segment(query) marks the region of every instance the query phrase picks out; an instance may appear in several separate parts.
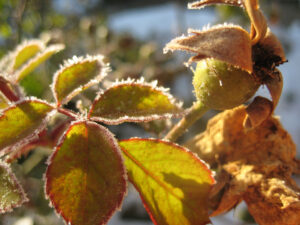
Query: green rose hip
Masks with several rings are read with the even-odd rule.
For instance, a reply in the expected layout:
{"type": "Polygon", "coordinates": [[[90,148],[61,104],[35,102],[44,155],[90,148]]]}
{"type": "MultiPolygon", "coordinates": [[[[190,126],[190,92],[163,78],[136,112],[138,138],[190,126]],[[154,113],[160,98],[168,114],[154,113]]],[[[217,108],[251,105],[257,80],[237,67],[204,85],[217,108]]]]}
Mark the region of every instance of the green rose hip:
{"type": "Polygon", "coordinates": [[[245,71],[218,60],[212,59],[206,59],[198,62],[196,70],[194,73],[193,83],[195,90],[196,98],[209,108],[219,110],[223,110],[232,108],[237,106],[245,102],[254,95],[260,85],[249,73],[245,71]]]}

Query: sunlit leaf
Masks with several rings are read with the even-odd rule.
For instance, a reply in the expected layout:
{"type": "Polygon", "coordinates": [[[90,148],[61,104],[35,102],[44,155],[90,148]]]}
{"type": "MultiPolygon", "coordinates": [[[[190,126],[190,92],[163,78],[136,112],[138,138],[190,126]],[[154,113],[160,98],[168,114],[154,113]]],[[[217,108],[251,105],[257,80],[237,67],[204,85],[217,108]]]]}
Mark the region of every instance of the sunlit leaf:
{"type": "Polygon", "coordinates": [[[139,192],[146,208],[155,224],[164,225],[199,225],[209,223],[207,207],[208,209],[207,197],[213,183],[212,173],[202,161],[196,156],[184,148],[169,142],[151,139],[140,139],[136,138],[134,139],[124,140],[119,143],[124,154],[126,167],[128,172],[128,179],[132,182],[139,192]]]}
{"type": "Polygon", "coordinates": [[[106,224],[109,219],[112,215],[120,206],[126,191],[126,175],[119,147],[117,142],[111,133],[105,128],[93,122],[81,121],[71,124],[49,161],[49,166],[46,173],[46,193],[58,213],[61,214],[67,223],[73,225],[93,225],[106,224]]]}
{"type": "Polygon", "coordinates": [[[4,213],[7,212],[12,211],[13,208],[18,207],[28,200],[22,188],[18,182],[15,176],[10,169],[6,164],[0,162],[0,213],[4,213]]]}
{"type": "Polygon", "coordinates": [[[7,98],[0,92],[0,110],[5,108],[9,106],[9,102],[7,98]]]}
{"type": "Polygon", "coordinates": [[[64,45],[58,44],[54,45],[51,45],[46,48],[41,52],[40,52],[33,57],[19,69],[15,72],[14,76],[16,81],[20,81],[22,79],[27,75],[33,71],[35,69],[41,64],[53,55],[64,49],[64,45]]]}
{"type": "Polygon", "coordinates": [[[126,121],[131,122],[145,122],[157,119],[168,118],[175,116],[179,116],[183,114],[183,111],[180,104],[176,103],[173,97],[165,89],[156,87],[156,83],[151,83],[151,84],[143,82],[143,80],[137,81],[127,80],[129,81],[120,82],[113,85],[104,92],[99,94],[99,95],[94,102],[90,111],[89,116],[94,120],[104,122],[108,124],[118,124],[126,121]]]}
{"type": "Polygon", "coordinates": [[[68,102],[70,99],[80,92],[97,83],[107,74],[108,70],[108,65],[103,62],[103,56],[99,55],[95,56],[79,57],[74,56],[72,59],[67,60],[61,68],[54,76],[53,86],[53,90],[57,103],[59,104],[68,102]]]}
{"type": "Polygon", "coordinates": [[[0,117],[0,155],[6,152],[7,150],[19,147],[19,146],[27,143],[35,138],[41,129],[45,127],[47,119],[48,114],[53,110],[52,106],[42,101],[34,99],[27,99],[5,109],[0,117]]]}
{"type": "Polygon", "coordinates": [[[18,46],[15,51],[14,60],[12,68],[14,71],[21,67],[25,63],[34,56],[45,47],[43,42],[39,40],[32,40],[30,41],[26,41],[18,46]]]}

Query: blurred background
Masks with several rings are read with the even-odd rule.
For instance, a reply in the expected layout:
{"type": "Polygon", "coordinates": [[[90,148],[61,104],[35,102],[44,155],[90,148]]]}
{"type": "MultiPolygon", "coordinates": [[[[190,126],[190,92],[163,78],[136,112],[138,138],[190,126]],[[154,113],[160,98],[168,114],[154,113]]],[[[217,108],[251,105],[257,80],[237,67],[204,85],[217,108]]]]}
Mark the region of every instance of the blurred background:
{"type": "MultiPolygon", "coordinates": [[[[177,53],[164,55],[162,50],[165,44],[173,38],[187,32],[187,28],[201,29],[204,25],[228,22],[237,23],[249,30],[249,22],[242,10],[234,7],[220,6],[191,11],[186,9],[187,1],[182,0],[66,0],[0,0],[0,58],[25,39],[40,38],[50,43],[63,43],[67,46],[64,51],[56,55],[20,82],[27,94],[53,101],[49,86],[52,81],[52,76],[64,60],[74,55],[103,54],[111,64],[112,71],[103,83],[103,87],[116,79],[135,78],[142,76],[149,81],[157,79],[159,85],[170,88],[171,93],[184,103],[184,107],[189,107],[195,99],[193,92],[191,70],[182,64],[189,58],[186,54],[177,53]]],[[[268,19],[271,28],[281,41],[286,51],[288,62],[280,66],[284,79],[284,88],[282,97],[276,111],[284,126],[292,135],[296,144],[300,147],[300,121],[299,117],[300,105],[300,71],[300,0],[260,0],[263,11],[268,19]]],[[[46,167],[45,162],[51,150],[38,148],[16,163],[15,170],[29,196],[30,202],[11,213],[0,215],[0,225],[59,225],[64,223],[57,217],[44,198],[43,183],[42,177],[46,167]]],[[[124,203],[122,210],[111,219],[108,225],[141,225],[152,224],[140,201],[137,193],[129,185],[129,194],[124,203]]],[[[163,133],[170,126],[170,122],[165,120],[141,125],[130,124],[108,127],[120,139],[136,136],[153,137],[161,137],[163,133]]],[[[242,203],[239,207],[225,215],[211,219],[215,225],[249,224],[254,223],[242,203]]],[[[206,121],[218,112],[210,111],[190,130],[189,134],[181,138],[181,143],[196,134],[204,130],[206,121]]],[[[75,110],[76,101],[80,99],[87,104],[95,95],[95,87],[85,92],[66,106],[75,110]]],[[[268,96],[267,89],[262,87],[258,94],[268,96]]]]}

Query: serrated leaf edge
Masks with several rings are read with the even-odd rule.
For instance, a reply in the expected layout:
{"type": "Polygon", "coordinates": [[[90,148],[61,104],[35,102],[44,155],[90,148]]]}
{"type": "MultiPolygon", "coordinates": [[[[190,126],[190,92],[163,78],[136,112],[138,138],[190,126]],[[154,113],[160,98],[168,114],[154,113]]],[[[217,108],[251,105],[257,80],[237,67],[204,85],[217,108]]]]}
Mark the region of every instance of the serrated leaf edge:
{"type": "MultiPolygon", "coordinates": [[[[128,139],[120,140],[120,142],[125,142],[135,140],[148,141],[152,141],[162,143],[173,146],[182,150],[186,153],[191,155],[194,159],[198,161],[203,165],[203,169],[204,169],[210,173],[210,177],[212,182],[211,185],[214,185],[216,182],[214,178],[215,176],[215,172],[211,170],[210,171],[210,166],[206,162],[199,158],[199,156],[188,149],[187,148],[177,144],[178,143],[171,142],[167,140],[156,139],[154,138],[141,138],[135,137],[128,139]]],[[[142,192],[132,180],[131,180],[129,176],[128,179],[133,185],[138,192],[142,201],[142,202],[152,221],[155,225],[159,225],[156,221],[156,220],[150,209],[147,204],[142,194],[142,192]]],[[[140,167],[140,161],[138,164],[132,158],[127,155],[129,153],[121,147],[120,147],[124,154],[128,157],[139,167],[140,167]]],[[[148,172],[145,172],[145,167],[141,168],[141,169],[159,184],[161,185],[161,182],[157,178],[153,178],[154,175],[150,176],[148,172]]],[[[176,194],[172,193],[172,191],[168,191],[170,194],[177,198],[178,198],[176,194]]],[[[163,184],[162,185],[167,190],[170,189],[163,184]]],[[[203,224],[200,225],[204,225],[211,221],[208,221],[203,224]]]]}
{"type": "MultiPolygon", "coordinates": [[[[43,51],[46,47],[45,43],[42,41],[38,39],[32,39],[30,40],[25,40],[20,44],[19,44],[13,52],[13,60],[11,64],[11,68],[13,71],[13,67],[15,64],[16,57],[20,52],[21,51],[26,47],[29,45],[37,45],[41,48],[40,49],[36,54],[39,54],[39,52],[43,51]]],[[[34,55],[33,57],[35,57],[34,55]]]]}
{"type": "Polygon", "coordinates": [[[111,143],[113,143],[115,151],[119,158],[124,172],[123,176],[123,180],[125,183],[125,191],[123,195],[118,201],[119,201],[115,209],[111,211],[110,215],[108,215],[107,221],[98,225],[105,225],[116,211],[120,211],[124,198],[127,196],[128,192],[128,177],[127,175],[123,157],[122,155],[121,148],[118,143],[116,139],[114,134],[110,132],[107,128],[100,125],[92,121],[84,120],[76,120],[78,121],[73,121],[69,126],[63,133],[59,139],[56,146],[54,150],[47,160],[46,163],[48,166],[45,173],[43,174],[44,186],[44,191],[46,200],[49,200],[49,206],[55,209],[54,211],[56,215],[60,218],[63,218],[64,223],[67,225],[72,225],[70,221],[67,221],[66,217],[63,215],[62,211],[58,211],[54,203],[52,202],[50,194],[47,193],[48,182],[47,175],[48,171],[51,166],[52,161],[60,147],[61,147],[66,137],[66,134],[71,130],[72,126],[77,125],[75,124],[86,123],[91,124],[94,126],[100,127],[111,139],[111,143]]]}
{"type": "Polygon", "coordinates": [[[46,101],[33,97],[28,97],[26,98],[13,103],[10,103],[10,106],[2,111],[0,111],[0,119],[4,114],[5,112],[16,107],[18,106],[16,105],[22,104],[26,102],[36,102],[43,103],[53,108],[46,116],[42,121],[40,125],[35,131],[34,133],[30,134],[26,137],[21,140],[2,149],[0,149],[0,157],[10,152],[14,152],[17,151],[23,146],[39,138],[38,135],[46,126],[47,123],[50,119],[56,112],[56,110],[55,106],[51,104],[46,101]]]}
{"type": "Polygon", "coordinates": [[[99,54],[94,56],[88,55],[84,56],[74,56],[70,59],[65,60],[61,66],[60,64],[60,68],[54,75],[52,84],[50,85],[51,89],[56,101],[59,105],[64,104],[69,101],[76,95],[82,91],[82,90],[100,82],[111,70],[108,63],[103,62],[104,56],[99,54]],[[93,61],[97,61],[101,68],[100,72],[99,74],[95,76],[95,78],[91,80],[87,83],[75,89],[66,97],[60,102],[59,103],[58,97],[55,90],[55,85],[60,74],[65,70],[74,65],[87,62],[91,62],[93,61]]]}
{"type": "Polygon", "coordinates": [[[24,191],[24,190],[17,179],[16,178],[14,174],[8,164],[4,163],[5,162],[0,161],[0,167],[4,168],[7,172],[9,174],[10,178],[14,183],[17,188],[19,194],[22,196],[19,202],[15,204],[11,205],[11,207],[0,210],[0,214],[10,212],[14,211],[13,210],[13,208],[15,208],[19,207],[23,204],[29,201],[25,192],[24,191]]]}
{"type": "Polygon", "coordinates": [[[168,118],[180,117],[186,114],[186,113],[182,108],[183,104],[183,102],[179,101],[175,98],[169,93],[170,89],[169,88],[159,87],[157,85],[158,81],[156,80],[155,80],[151,82],[145,82],[145,81],[144,77],[141,77],[141,78],[137,80],[129,78],[125,80],[118,80],[118,79],[108,87],[105,91],[101,90],[97,95],[90,109],[88,116],[88,118],[95,121],[102,122],[109,125],[115,125],[120,124],[124,122],[148,122],[154,120],[168,118]],[[173,113],[166,113],[163,115],[154,114],[150,116],[142,117],[144,116],[137,116],[133,117],[129,116],[123,116],[117,119],[109,119],[101,117],[91,117],[90,113],[91,114],[94,108],[95,103],[98,102],[105,93],[107,91],[111,89],[116,88],[120,86],[124,86],[127,85],[137,85],[142,86],[149,87],[156,91],[157,91],[166,96],[172,105],[176,106],[180,111],[181,108],[183,112],[173,113]]]}
{"type": "Polygon", "coordinates": [[[22,74],[24,70],[25,70],[33,64],[40,58],[50,52],[55,52],[52,54],[55,54],[64,49],[65,47],[65,45],[61,44],[55,44],[45,47],[45,49],[37,53],[34,57],[29,60],[22,66],[17,70],[10,76],[8,78],[11,82],[16,83],[23,77],[20,78],[19,74],[22,74]]]}
{"type": "Polygon", "coordinates": [[[15,58],[22,49],[28,45],[32,44],[36,44],[40,46],[42,51],[45,47],[45,46],[44,42],[38,39],[31,39],[27,40],[27,39],[23,41],[18,45],[16,47],[14,50],[8,52],[0,61],[0,70],[6,75],[5,77],[9,76],[6,74],[12,73],[13,67],[13,66],[15,63],[15,58]]]}

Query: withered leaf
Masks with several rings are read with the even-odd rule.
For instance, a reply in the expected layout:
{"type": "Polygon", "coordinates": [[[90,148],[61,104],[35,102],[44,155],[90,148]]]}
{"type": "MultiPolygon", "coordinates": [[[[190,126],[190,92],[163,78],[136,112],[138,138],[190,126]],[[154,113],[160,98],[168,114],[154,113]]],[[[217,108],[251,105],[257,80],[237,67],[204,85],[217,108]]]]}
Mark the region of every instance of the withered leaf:
{"type": "Polygon", "coordinates": [[[251,43],[248,32],[238,26],[232,25],[219,25],[213,27],[209,29],[199,30],[190,30],[187,32],[193,35],[189,36],[185,36],[174,39],[166,45],[164,51],[172,50],[183,50],[192,52],[197,54],[196,57],[190,59],[190,61],[199,61],[199,59],[208,58],[214,58],[223,61],[247,71],[250,73],[252,72],[252,62],[251,43]]]}
{"type": "Polygon", "coordinates": [[[224,4],[236,6],[243,7],[243,2],[240,0],[202,0],[194,2],[188,4],[188,8],[191,9],[200,9],[206,6],[212,5],[215,4],[224,4]]]}

